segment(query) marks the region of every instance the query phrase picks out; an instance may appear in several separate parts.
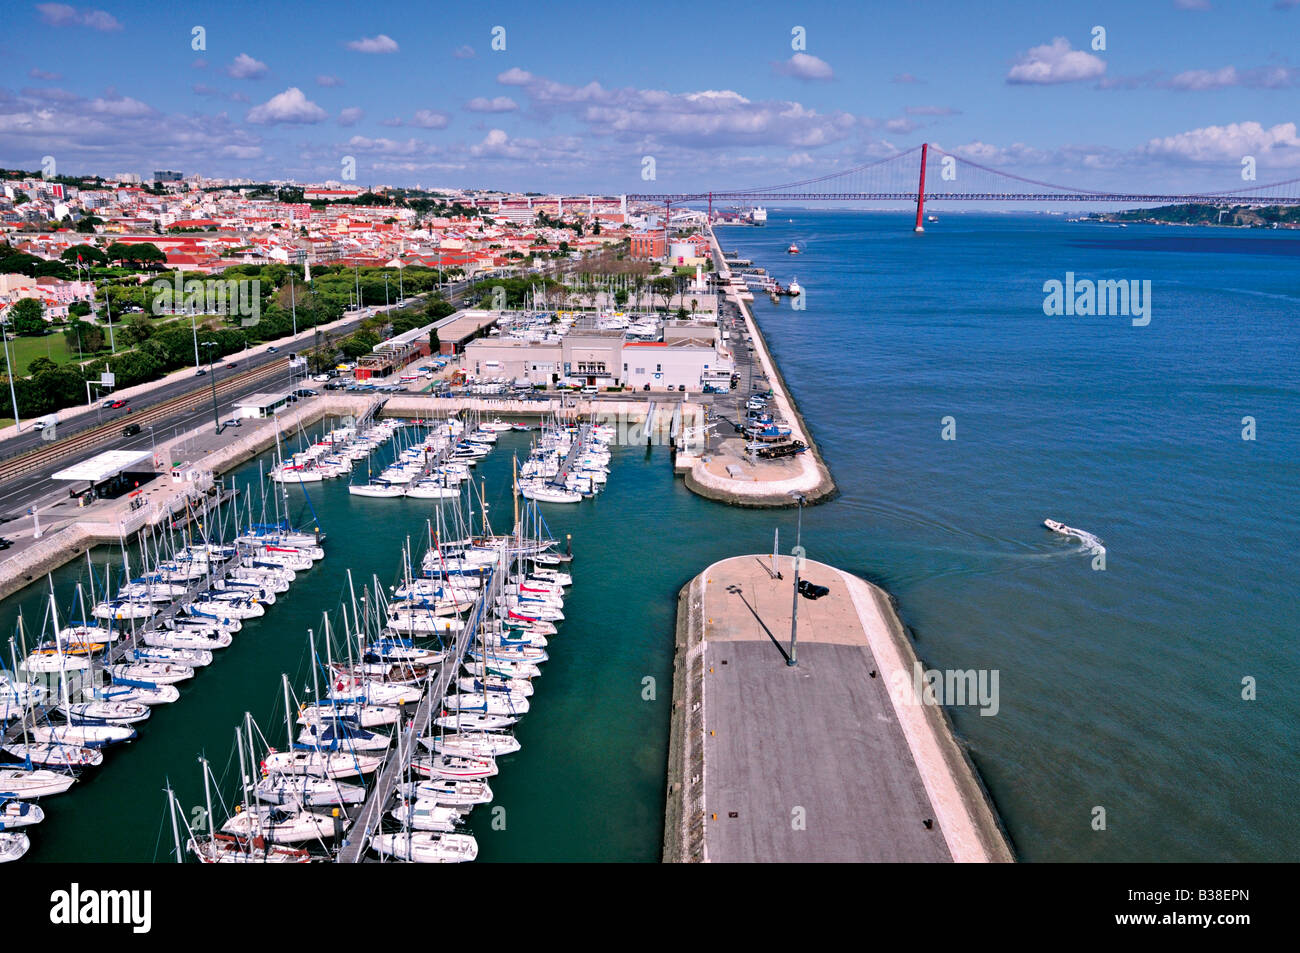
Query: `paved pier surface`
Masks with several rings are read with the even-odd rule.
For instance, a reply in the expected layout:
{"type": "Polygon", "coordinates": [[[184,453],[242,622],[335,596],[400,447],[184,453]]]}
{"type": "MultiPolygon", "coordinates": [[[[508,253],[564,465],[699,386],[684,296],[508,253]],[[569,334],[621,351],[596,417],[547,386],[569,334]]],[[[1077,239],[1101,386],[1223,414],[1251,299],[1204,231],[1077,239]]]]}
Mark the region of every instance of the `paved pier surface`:
{"type": "Polygon", "coordinates": [[[1011,852],[970,765],[961,752],[940,709],[917,703],[897,685],[910,685],[915,656],[886,595],[876,587],[824,564],[806,561],[800,576],[831,589],[821,600],[799,599],[798,666],[788,666],[794,567],[789,556],[777,559],[781,580],[771,576],[771,555],[729,558],[710,567],[683,589],[679,609],[665,850],[666,861],[760,862],[769,861],[979,862],[1011,860],[1011,852]]]}

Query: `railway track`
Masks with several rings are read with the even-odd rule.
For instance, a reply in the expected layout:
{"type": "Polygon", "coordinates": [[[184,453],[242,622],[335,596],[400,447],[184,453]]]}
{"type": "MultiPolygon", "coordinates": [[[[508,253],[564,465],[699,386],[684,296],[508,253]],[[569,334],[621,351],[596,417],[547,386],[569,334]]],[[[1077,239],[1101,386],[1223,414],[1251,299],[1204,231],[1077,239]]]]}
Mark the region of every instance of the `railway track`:
{"type": "MultiPolygon", "coordinates": [[[[193,409],[211,399],[211,387],[170,398],[160,403],[105,424],[99,424],[42,447],[32,449],[0,463],[0,485],[26,473],[63,458],[94,447],[112,437],[120,435],[122,427],[129,423],[139,424],[143,427],[181,412],[193,409]]],[[[287,357],[217,382],[216,390],[218,398],[240,388],[284,372],[289,364],[287,357]]]]}

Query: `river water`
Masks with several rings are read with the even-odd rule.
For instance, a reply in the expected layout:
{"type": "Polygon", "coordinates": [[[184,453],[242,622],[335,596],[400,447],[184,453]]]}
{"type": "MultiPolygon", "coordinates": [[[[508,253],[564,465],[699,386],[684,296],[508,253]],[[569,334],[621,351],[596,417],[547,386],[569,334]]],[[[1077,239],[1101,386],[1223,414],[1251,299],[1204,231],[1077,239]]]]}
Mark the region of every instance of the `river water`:
{"type": "MultiPolygon", "coordinates": [[[[985,717],[973,705],[949,711],[1023,860],[1276,860],[1293,858],[1300,841],[1297,801],[1297,565],[1286,554],[1297,494],[1297,314],[1300,242],[1282,233],[1097,226],[1044,217],[946,215],[918,237],[902,215],[772,210],[766,229],[721,229],[722,245],[807,288],[803,310],[757,301],[756,317],[841,491],[837,498],[803,513],[808,556],[866,577],[891,591],[928,667],[998,671],[998,712],[985,717]],[[1128,316],[1045,316],[1043,283],[1075,278],[1151,280],[1151,323],[1136,327],[1128,316]],[[1046,516],[1092,532],[1105,544],[1104,562],[1041,527],[1046,516]],[[1254,418],[1256,440],[1243,440],[1243,417],[1254,418]]],[[[618,447],[606,493],[577,505],[543,508],[554,534],[573,534],[575,583],[529,713],[518,728],[523,751],[502,760],[493,808],[471,816],[482,860],[657,860],[661,846],[676,591],[714,559],[771,549],[774,527],[792,544],[795,514],[731,509],[693,496],[673,477],[667,448],[618,447]]],[[[161,787],[169,776],[192,820],[202,820],[203,790],[196,756],[205,751],[231,799],[233,729],[247,709],[274,744],[284,742],[280,672],[301,692],[308,682],[306,633],[347,596],[346,569],[362,584],[398,580],[402,537],[424,535],[431,502],[350,498],[342,481],[311,485],[311,502],[328,535],[325,558],[183,689],[179,703],[158,707],[137,738],[65,795],[44,801],[48,820],[32,832],[31,860],[161,860],[171,846],[161,787]]],[[[495,528],[508,529],[510,454],[526,454],[527,434],[507,434],[479,468],[495,528]]],[[[44,613],[42,583],[0,603],[0,631],[11,632],[20,605],[30,629],[44,613]]],[[[85,573],[84,559],[53,574],[62,604],[85,573]]],[[[234,474],[239,487],[258,480],[256,460],[234,474]]],[[[290,488],[296,516],[306,518],[301,489],[290,488]]]]}

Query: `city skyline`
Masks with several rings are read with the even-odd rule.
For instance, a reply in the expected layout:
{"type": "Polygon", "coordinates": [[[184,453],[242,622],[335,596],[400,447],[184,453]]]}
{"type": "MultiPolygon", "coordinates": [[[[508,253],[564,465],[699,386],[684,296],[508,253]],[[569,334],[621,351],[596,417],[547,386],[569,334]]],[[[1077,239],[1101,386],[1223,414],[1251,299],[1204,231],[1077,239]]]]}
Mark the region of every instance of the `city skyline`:
{"type": "Polygon", "coordinates": [[[46,154],[71,174],[179,168],[221,178],[338,180],[345,155],[355,158],[357,183],[619,192],[644,191],[642,157],[655,157],[657,192],[762,185],[840,170],[929,141],[989,165],[1099,186],[1230,187],[1246,154],[1256,156],[1260,182],[1292,177],[1300,165],[1292,98],[1300,71],[1258,37],[1286,38],[1300,29],[1300,8],[1287,0],[1233,6],[1182,0],[1133,11],[1113,2],[1067,12],[1014,3],[995,24],[955,4],[874,12],[748,5],[744,16],[671,5],[624,12],[616,23],[594,4],[561,21],[521,5],[431,15],[403,3],[357,17],[339,4],[323,3],[309,16],[239,5],[193,14],[153,5],[82,7],[45,3],[15,8],[3,49],[11,70],[0,97],[0,165],[36,169],[46,154]],[[1104,28],[1105,50],[1094,51],[1096,27],[1104,28]]]}

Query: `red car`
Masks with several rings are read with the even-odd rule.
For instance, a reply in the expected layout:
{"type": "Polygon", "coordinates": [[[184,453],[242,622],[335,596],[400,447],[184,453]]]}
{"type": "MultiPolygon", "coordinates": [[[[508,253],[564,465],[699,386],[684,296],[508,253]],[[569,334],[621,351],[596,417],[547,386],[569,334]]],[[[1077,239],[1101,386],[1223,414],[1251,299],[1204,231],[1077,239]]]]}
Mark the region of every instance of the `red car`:
{"type": "Polygon", "coordinates": [[[119,409],[126,406],[127,402],[124,400],[116,400],[110,404],[110,409],[119,409]]]}

